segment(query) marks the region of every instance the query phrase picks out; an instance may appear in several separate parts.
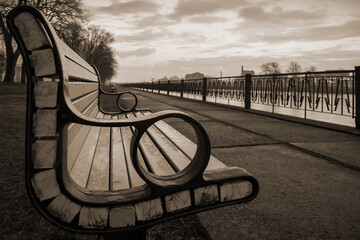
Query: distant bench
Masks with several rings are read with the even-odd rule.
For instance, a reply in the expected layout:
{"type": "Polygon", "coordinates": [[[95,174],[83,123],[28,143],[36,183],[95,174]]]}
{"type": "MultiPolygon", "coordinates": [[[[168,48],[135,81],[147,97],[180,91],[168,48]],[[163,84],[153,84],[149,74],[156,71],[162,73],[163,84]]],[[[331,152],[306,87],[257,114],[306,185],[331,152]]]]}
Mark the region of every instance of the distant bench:
{"type": "Polygon", "coordinates": [[[210,154],[210,141],[204,129],[193,117],[178,111],[165,111],[154,113],[147,109],[136,109],[137,100],[134,94],[128,92],[115,94],[115,103],[105,103],[100,98],[111,94],[104,91],[97,69],[87,63],[60,40],[44,15],[35,8],[24,6],[13,9],[8,15],[7,23],[19,46],[26,66],[28,83],[26,145],[26,183],[29,197],[36,208],[45,218],[55,225],[74,232],[100,234],[107,238],[117,234],[131,238],[137,237],[144,238],[144,231],[150,226],[177,217],[232,204],[248,202],[254,199],[258,192],[258,182],[242,168],[226,166],[210,154]],[[193,136],[186,137],[175,128],[186,130],[193,129],[193,136]],[[110,104],[114,105],[113,111],[103,110],[110,104]]]}

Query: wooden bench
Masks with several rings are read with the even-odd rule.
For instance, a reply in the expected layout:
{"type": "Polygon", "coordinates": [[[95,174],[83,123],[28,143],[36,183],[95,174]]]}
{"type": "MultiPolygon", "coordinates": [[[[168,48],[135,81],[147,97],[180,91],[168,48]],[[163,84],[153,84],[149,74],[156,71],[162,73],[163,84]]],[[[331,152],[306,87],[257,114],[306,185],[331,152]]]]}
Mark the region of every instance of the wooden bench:
{"type": "Polygon", "coordinates": [[[111,110],[104,110],[109,104],[102,101],[102,95],[111,96],[103,91],[100,78],[96,68],[87,63],[60,40],[44,15],[35,8],[24,6],[13,9],[7,17],[7,23],[19,46],[26,66],[28,81],[26,144],[26,185],[29,197],[36,208],[48,221],[60,227],[74,232],[99,234],[105,237],[120,235],[124,237],[144,237],[144,230],[152,225],[174,218],[232,204],[248,202],[254,199],[258,192],[258,182],[242,168],[226,166],[210,154],[210,141],[204,129],[193,117],[178,111],[164,111],[153,113],[147,109],[135,109],[138,100],[130,93],[116,94],[116,106],[111,110]],[[187,138],[175,128],[193,132],[187,138]]]}

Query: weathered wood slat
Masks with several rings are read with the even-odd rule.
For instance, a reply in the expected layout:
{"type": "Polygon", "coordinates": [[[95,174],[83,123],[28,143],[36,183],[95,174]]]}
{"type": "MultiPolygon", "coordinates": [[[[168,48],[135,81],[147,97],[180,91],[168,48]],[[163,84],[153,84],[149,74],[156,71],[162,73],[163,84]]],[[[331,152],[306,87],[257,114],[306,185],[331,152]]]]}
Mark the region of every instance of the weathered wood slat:
{"type": "Polygon", "coordinates": [[[47,107],[52,108],[56,107],[57,101],[58,86],[59,82],[51,81],[36,81],[35,84],[35,106],[39,108],[45,108],[47,107]]]}
{"type": "Polygon", "coordinates": [[[202,205],[211,203],[219,201],[219,197],[218,188],[217,184],[212,184],[214,185],[211,185],[194,189],[194,199],[195,205],[202,205]]]}
{"type": "MultiPolygon", "coordinates": [[[[130,187],[134,187],[141,186],[145,184],[145,182],[137,173],[132,164],[131,160],[130,151],[130,147],[132,135],[132,131],[131,131],[130,127],[121,127],[120,129],[122,140],[123,138],[123,142],[125,153],[126,162],[127,164],[129,177],[130,187]]],[[[121,114],[117,117],[121,119],[126,118],[125,114],[121,114]]]]}
{"type": "MultiPolygon", "coordinates": [[[[153,126],[151,126],[147,131],[148,135],[160,150],[170,164],[174,169],[177,172],[183,169],[190,163],[190,159],[179,149],[164,135],[161,132],[157,127],[153,126]]],[[[139,112],[134,113],[138,116],[139,116],[143,115],[139,112]]]]}
{"type": "Polygon", "coordinates": [[[56,136],[57,120],[57,110],[37,110],[35,114],[35,136],[38,137],[45,137],[56,136]]]}
{"type": "Polygon", "coordinates": [[[69,95],[70,99],[74,99],[82,96],[94,91],[98,90],[98,83],[80,82],[69,82],[69,95]]]}
{"type": "MultiPolygon", "coordinates": [[[[93,74],[94,75],[96,75],[96,72],[92,66],[88,63],[81,57],[69,47],[63,42],[64,41],[59,40],[60,46],[64,55],[69,59],[70,59],[75,63],[81,66],[89,72],[93,74]]],[[[98,82],[98,80],[95,81],[98,82]]]]}
{"type": "Polygon", "coordinates": [[[190,193],[189,189],[184,191],[172,194],[165,196],[165,198],[166,208],[167,212],[172,212],[182,210],[187,208],[191,206],[191,200],[190,193]]]}
{"type": "Polygon", "coordinates": [[[79,218],[79,226],[82,226],[88,228],[97,228],[106,227],[108,222],[109,209],[106,207],[87,207],[83,206],[80,211],[79,218]]]}
{"type": "MultiPolygon", "coordinates": [[[[90,130],[82,146],[80,146],[81,149],[74,163],[72,169],[71,167],[70,175],[75,182],[80,186],[85,188],[87,185],[91,168],[96,147],[100,131],[100,127],[90,127],[90,130]]],[[[71,162],[67,163],[71,165],[71,162]]]]}
{"type": "Polygon", "coordinates": [[[223,202],[244,198],[250,195],[252,191],[252,186],[250,182],[249,181],[241,180],[233,180],[235,181],[231,181],[221,184],[220,187],[220,200],[223,202]]]}
{"type": "Polygon", "coordinates": [[[31,64],[34,69],[35,75],[36,77],[51,75],[56,73],[55,61],[53,51],[53,49],[49,48],[46,49],[34,50],[31,53],[30,58],[31,64]]]}
{"type": "Polygon", "coordinates": [[[93,67],[84,60],[78,55],[69,47],[66,44],[59,40],[60,44],[60,48],[61,48],[65,56],[65,62],[64,64],[66,68],[69,75],[70,80],[73,79],[80,79],[88,81],[97,82],[99,81],[98,77],[93,67]]]}
{"type": "Polygon", "coordinates": [[[158,218],[162,216],[163,212],[161,201],[160,197],[152,200],[136,203],[135,206],[136,216],[138,221],[145,221],[158,218]]]}
{"type": "Polygon", "coordinates": [[[34,168],[37,169],[50,168],[54,168],[55,166],[56,155],[57,145],[57,141],[55,140],[38,140],[33,144],[34,160],[34,168]]]}
{"type": "MultiPolygon", "coordinates": [[[[175,173],[171,166],[166,160],[159,150],[149,137],[147,133],[144,133],[140,141],[139,145],[145,161],[146,161],[146,166],[150,167],[149,168],[149,171],[157,175],[170,175],[175,173]]],[[[130,118],[136,117],[132,114],[131,114],[126,115],[130,118]]]]}
{"type": "MultiPolygon", "coordinates": [[[[114,190],[125,189],[130,187],[128,172],[127,167],[125,156],[125,152],[120,131],[120,128],[112,127],[111,130],[111,165],[110,170],[111,168],[110,176],[111,174],[110,185],[110,190],[114,190]]],[[[113,116],[112,119],[119,119],[115,116],[113,116]]]]}
{"type": "Polygon", "coordinates": [[[59,218],[63,221],[69,223],[70,223],[79,212],[81,207],[80,205],[72,201],[67,197],[64,194],[60,194],[51,202],[47,208],[50,213],[54,216],[59,218]]]}
{"type": "Polygon", "coordinates": [[[49,38],[48,37],[41,26],[34,17],[33,15],[27,12],[23,12],[19,14],[14,18],[14,23],[15,25],[18,29],[24,43],[27,49],[27,50],[31,51],[33,50],[50,44],[49,38]]]}
{"type": "Polygon", "coordinates": [[[85,95],[82,97],[78,99],[71,103],[77,108],[79,112],[83,112],[96,98],[97,100],[98,95],[98,92],[96,91],[89,94],[85,95]]]}
{"type": "MultiPolygon", "coordinates": [[[[74,123],[70,123],[68,127],[68,145],[70,145],[75,137],[79,132],[83,125],[74,123]]],[[[96,116],[99,111],[97,101],[95,101],[82,112],[83,115],[91,117],[96,117],[96,116]]]]}
{"type": "MultiPolygon", "coordinates": [[[[163,121],[159,121],[154,124],[165,136],[166,136],[180,149],[191,159],[194,155],[196,151],[197,145],[183,135],[179,132],[163,121]]],[[[226,167],[226,165],[219,161],[219,160],[212,156],[210,156],[209,163],[206,169],[207,170],[226,167]]],[[[149,115],[152,113],[144,111],[143,114],[145,115],[149,115]]]]}
{"type": "MultiPolygon", "coordinates": [[[[71,171],[73,167],[75,161],[79,153],[83,146],[87,136],[92,127],[90,126],[83,125],[74,139],[69,145],[68,147],[67,162],[68,160],[67,166],[68,164],[68,170],[71,171]]],[[[101,117],[104,115],[100,112],[98,112],[97,117],[101,117]]],[[[95,128],[94,130],[94,135],[97,130],[95,128]]]]}
{"type": "MultiPolygon", "coordinates": [[[[93,190],[109,190],[109,172],[110,150],[110,127],[101,127],[101,128],[96,148],[91,169],[87,186],[88,189],[93,190]]],[[[109,115],[105,115],[104,118],[109,119],[112,117],[109,115]]]]}
{"type": "Polygon", "coordinates": [[[128,205],[116,206],[111,208],[109,216],[109,223],[110,227],[114,228],[118,228],[130,226],[134,226],[136,221],[135,208],[133,205],[129,204],[128,205]]]}
{"type": "Polygon", "coordinates": [[[32,180],[32,185],[36,194],[40,201],[46,200],[54,197],[59,195],[61,192],[58,184],[56,178],[56,174],[54,169],[49,169],[51,170],[47,170],[39,172],[34,174],[32,180]]]}

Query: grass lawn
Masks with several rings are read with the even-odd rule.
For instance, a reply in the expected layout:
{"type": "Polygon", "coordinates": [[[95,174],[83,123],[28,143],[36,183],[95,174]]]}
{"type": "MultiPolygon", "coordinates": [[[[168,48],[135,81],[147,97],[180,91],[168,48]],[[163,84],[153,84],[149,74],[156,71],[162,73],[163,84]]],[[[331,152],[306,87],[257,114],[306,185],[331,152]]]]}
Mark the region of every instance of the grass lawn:
{"type": "MultiPolygon", "coordinates": [[[[97,236],[87,235],[79,235],[64,231],[56,227],[44,220],[31,204],[27,196],[24,182],[25,178],[24,176],[25,128],[25,117],[26,85],[22,84],[8,84],[0,83],[0,187],[0,240],[15,239],[97,239],[97,236]]],[[[207,234],[200,230],[202,228],[196,216],[192,216],[170,221],[164,224],[160,224],[148,230],[148,239],[206,239],[207,234]]]]}

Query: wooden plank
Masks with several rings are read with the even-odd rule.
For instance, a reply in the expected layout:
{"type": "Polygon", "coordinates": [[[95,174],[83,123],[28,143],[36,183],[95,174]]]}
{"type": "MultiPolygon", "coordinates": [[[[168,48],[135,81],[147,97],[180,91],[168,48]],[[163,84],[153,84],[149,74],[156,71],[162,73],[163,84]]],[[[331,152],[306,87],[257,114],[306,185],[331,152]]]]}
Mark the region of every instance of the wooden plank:
{"type": "Polygon", "coordinates": [[[136,217],[138,221],[145,221],[155,219],[161,217],[163,213],[162,205],[161,200],[160,198],[155,198],[157,199],[154,199],[147,201],[136,203],[135,206],[136,217]]]}
{"type": "Polygon", "coordinates": [[[95,75],[96,73],[95,69],[81,57],[61,40],[59,40],[60,46],[63,52],[66,57],[67,58],[73,62],[76,63],[81,66],[89,72],[95,75]]]}
{"type": "Polygon", "coordinates": [[[57,141],[55,140],[38,140],[33,144],[34,160],[34,168],[37,169],[50,168],[54,168],[56,159],[57,141]]]}
{"type": "Polygon", "coordinates": [[[108,222],[109,209],[106,207],[87,207],[83,206],[80,211],[79,218],[79,226],[81,226],[87,228],[99,228],[106,227],[108,222]]]}
{"type": "Polygon", "coordinates": [[[46,49],[34,50],[32,51],[30,56],[29,56],[32,68],[33,67],[34,68],[35,76],[39,77],[42,76],[51,75],[56,73],[56,70],[54,56],[53,51],[50,47],[46,49]]]}
{"type": "MultiPolygon", "coordinates": [[[[83,146],[86,139],[92,127],[91,126],[83,125],[74,139],[69,145],[68,148],[67,158],[68,164],[68,171],[71,171],[78,155],[83,146]]],[[[98,112],[97,117],[103,117],[103,114],[100,112],[98,112]]],[[[94,130],[95,132],[97,131],[95,130],[94,130]]]]}
{"type": "Polygon", "coordinates": [[[56,136],[57,120],[57,110],[37,110],[35,114],[35,136],[37,137],[52,136],[56,136]]]}
{"type": "MultiPolygon", "coordinates": [[[[139,146],[140,148],[147,166],[149,167],[149,171],[157,175],[171,175],[175,173],[174,169],[170,165],[165,158],[161,153],[157,147],[152,141],[148,135],[147,133],[144,133],[140,140],[139,146]]],[[[130,118],[134,118],[136,117],[132,114],[131,114],[126,115],[130,118]]]]}
{"type": "MultiPolygon", "coordinates": [[[[122,140],[123,138],[123,144],[125,152],[125,156],[127,164],[130,183],[130,187],[134,187],[141,186],[145,184],[145,182],[137,173],[132,164],[130,153],[130,147],[132,135],[132,132],[130,127],[121,127],[120,129],[122,140]]],[[[126,117],[124,114],[120,114],[119,116],[118,114],[118,118],[122,119],[126,117]]]]}
{"type": "MultiPolygon", "coordinates": [[[[96,148],[92,165],[87,186],[88,189],[95,190],[109,190],[109,172],[110,150],[110,127],[101,127],[101,128],[96,148]]],[[[112,117],[109,115],[104,115],[104,119],[109,119],[112,117]]]]}
{"type": "Polygon", "coordinates": [[[218,186],[215,184],[207,186],[198,188],[197,188],[193,190],[194,194],[194,201],[195,205],[202,205],[211,203],[219,201],[219,197],[218,186]]]}
{"type": "Polygon", "coordinates": [[[38,48],[48,45],[50,45],[50,42],[46,34],[33,15],[28,12],[22,12],[17,15],[14,19],[14,23],[15,25],[18,29],[24,43],[27,49],[27,50],[31,51],[38,48]]]}
{"type": "Polygon", "coordinates": [[[128,205],[124,205],[112,207],[110,211],[109,218],[109,223],[110,227],[115,228],[119,228],[131,226],[135,226],[136,217],[135,216],[135,208],[133,205],[129,204],[128,205]]]}
{"type": "Polygon", "coordinates": [[[90,104],[94,102],[94,100],[98,97],[98,93],[99,92],[95,91],[76,100],[72,102],[72,103],[79,112],[83,112],[90,104]]]}
{"type": "MultiPolygon", "coordinates": [[[[70,145],[71,144],[73,140],[79,132],[80,130],[84,125],[80,124],[72,123],[68,125],[68,145],[70,145]]],[[[96,117],[96,116],[99,111],[97,103],[97,101],[95,101],[90,105],[82,112],[83,115],[91,117],[96,117]]]]}
{"type": "Polygon", "coordinates": [[[47,107],[52,108],[56,107],[57,102],[58,84],[60,83],[53,81],[36,81],[35,84],[35,106],[39,108],[43,108],[47,107]]]}
{"type": "MultiPolygon", "coordinates": [[[[191,160],[194,155],[196,151],[197,145],[183,135],[179,132],[163,121],[159,121],[154,124],[154,125],[183,152],[185,153],[191,160]]],[[[226,165],[219,161],[219,160],[212,156],[210,156],[209,163],[206,169],[207,170],[215,169],[220,168],[226,167],[226,165]]],[[[145,112],[144,110],[143,114],[147,116],[152,114],[149,112],[145,112]]]]}
{"type": "MultiPolygon", "coordinates": [[[[111,168],[110,177],[111,175],[110,184],[110,190],[115,191],[113,190],[125,189],[130,187],[129,179],[126,161],[125,156],[125,152],[120,131],[120,129],[114,126],[111,130],[111,163],[110,170],[111,168]]],[[[113,116],[112,119],[119,119],[115,116],[113,116]]]]}
{"type": "Polygon", "coordinates": [[[190,207],[191,206],[191,202],[190,191],[186,190],[184,191],[172,194],[165,196],[165,200],[166,208],[167,212],[174,212],[176,211],[185,209],[190,207]]]}
{"type": "MultiPolygon", "coordinates": [[[[170,164],[174,169],[177,172],[183,169],[191,163],[190,159],[167,138],[157,127],[153,126],[152,126],[148,128],[147,133],[151,140],[156,143],[156,145],[160,150],[170,164]]],[[[135,112],[136,116],[141,116],[143,115],[139,112],[135,112]]]]}
{"type": "Polygon", "coordinates": [[[59,186],[57,182],[55,170],[53,169],[49,169],[51,170],[47,170],[39,172],[34,174],[31,180],[32,185],[36,194],[40,201],[41,201],[52,198],[59,195],[61,192],[59,186]]]}
{"type": "MultiPolygon", "coordinates": [[[[82,146],[80,146],[79,153],[71,169],[70,174],[71,178],[80,186],[86,188],[89,177],[90,172],[97,143],[100,131],[100,129],[102,128],[93,126],[94,127],[90,127],[90,130],[82,146]]],[[[67,163],[70,164],[72,163],[67,163]]]]}
{"type": "Polygon", "coordinates": [[[79,212],[81,207],[80,205],[72,201],[67,197],[64,194],[60,194],[51,202],[47,208],[50,213],[54,216],[59,218],[63,221],[69,223],[70,223],[79,212]]]}
{"type": "Polygon", "coordinates": [[[69,82],[69,95],[70,99],[74,99],[80,97],[84,95],[92,92],[96,90],[98,90],[98,83],[82,82],[69,82]]]}
{"type": "Polygon", "coordinates": [[[249,181],[243,180],[236,180],[232,181],[226,182],[220,185],[220,200],[223,202],[240,199],[249,196],[252,192],[252,185],[249,181]]]}

